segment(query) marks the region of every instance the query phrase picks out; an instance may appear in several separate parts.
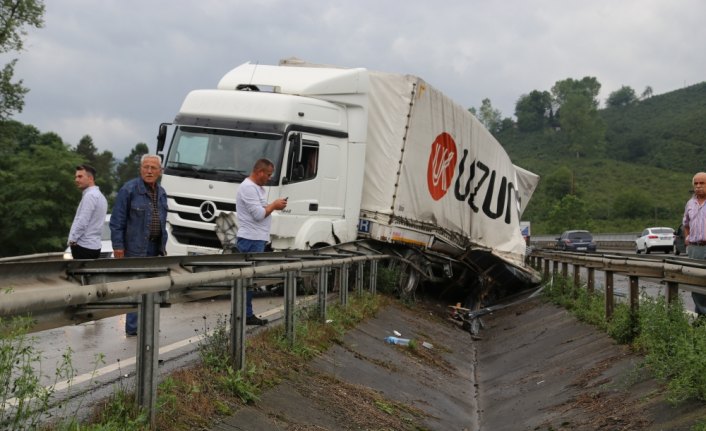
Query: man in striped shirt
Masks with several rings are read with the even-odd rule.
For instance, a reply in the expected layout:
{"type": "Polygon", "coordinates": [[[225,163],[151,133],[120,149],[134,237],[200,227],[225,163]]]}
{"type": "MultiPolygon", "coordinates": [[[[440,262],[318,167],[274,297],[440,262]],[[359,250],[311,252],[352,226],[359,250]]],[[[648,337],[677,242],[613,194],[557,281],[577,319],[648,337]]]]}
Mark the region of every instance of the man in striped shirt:
{"type": "MultiPolygon", "coordinates": [[[[689,258],[696,259],[706,259],[706,208],[703,207],[706,202],[706,172],[700,172],[693,176],[693,196],[686,204],[683,220],[685,244],[689,258]]],[[[695,312],[700,316],[706,314],[706,295],[698,293],[692,292],[692,297],[695,304],[695,312]]]]}

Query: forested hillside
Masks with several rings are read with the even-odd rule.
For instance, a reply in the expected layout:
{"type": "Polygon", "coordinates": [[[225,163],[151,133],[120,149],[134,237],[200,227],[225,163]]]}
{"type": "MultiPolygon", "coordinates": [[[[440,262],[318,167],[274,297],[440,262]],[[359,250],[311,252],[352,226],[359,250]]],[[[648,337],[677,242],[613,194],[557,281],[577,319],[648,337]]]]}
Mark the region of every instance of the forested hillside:
{"type": "Polygon", "coordinates": [[[676,227],[680,222],[685,202],[690,196],[690,182],[694,173],[706,170],[706,82],[668,93],[642,98],[632,97],[623,103],[616,103],[604,109],[596,109],[596,116],[587,120],[578,127],[586,127],[584,131],[573,130],[573,138],[566,130],[573,125],[563,121],[561,109],[553,111],[551,105],[543,105],[543,124],[530,130],[522,130],[520,121],[495,133],[515,163],[540,175],[540,184],[522,219],[532,221],[533,234],[557,233],[564,229],[584,228],[599,232],[639,231],[648,226],[661,225],[676,227]],[[573,141],[586,136],[592,137],[578,145],[573,141]]]}

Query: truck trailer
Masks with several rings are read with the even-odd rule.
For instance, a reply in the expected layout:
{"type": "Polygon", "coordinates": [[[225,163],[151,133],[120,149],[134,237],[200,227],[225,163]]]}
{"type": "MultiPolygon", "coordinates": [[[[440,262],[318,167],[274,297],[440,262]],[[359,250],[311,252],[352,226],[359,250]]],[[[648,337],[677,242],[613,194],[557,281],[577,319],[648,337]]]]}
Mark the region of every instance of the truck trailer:
{"type": "Polygon", "coordinates": [[[525,265],[525,243],[520,230],[520,217],[537,184],[538,176],[513,164],[500,144],[473,115],[419,77],[354,68],[324,67],[289,58],[278,65],[243,64],[226,73],[215,88],[188,92],[173,122],[160,125],[157,148],[164,161],[162,184],[168,195],[168,253],[173,255],[219,253],[232,247],[232,235],[217,234],[217,221],[236,213],[235,199],[239,184],[249,175],[256,159],[269,158],[276,168],[266,188],[269,200],[288,197],[287,209],[272,214],[271,241],[272,250],[311,249],[364,239],[393,251],[412,269],[401,283],[402,292],[414,291],[419,280],[448,281],[477,301],[537,281],[535,272],[525,265]]]}

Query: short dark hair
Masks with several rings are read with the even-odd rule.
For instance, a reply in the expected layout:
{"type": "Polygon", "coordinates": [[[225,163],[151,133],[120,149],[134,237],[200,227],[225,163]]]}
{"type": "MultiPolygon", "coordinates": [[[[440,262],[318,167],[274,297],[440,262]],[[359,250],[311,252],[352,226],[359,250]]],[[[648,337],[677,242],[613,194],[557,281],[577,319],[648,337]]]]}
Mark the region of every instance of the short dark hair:
{"type": "Polygon", "coordinates": [[[268,159],[264,158],[261,158],[256,161],[253,167],[253,172],[266,169],[266,168],[270,167],[274,168],[274,166],[273,162],[268,159]]]}
{"type": "Polygon", "coordinates": [[[90,165],[86,164],[84,164],[76,166],[76,170],[83,170],[87,172],[91,177],[95,178],[96,174],[96,172],[95,168],[90,165]]]}

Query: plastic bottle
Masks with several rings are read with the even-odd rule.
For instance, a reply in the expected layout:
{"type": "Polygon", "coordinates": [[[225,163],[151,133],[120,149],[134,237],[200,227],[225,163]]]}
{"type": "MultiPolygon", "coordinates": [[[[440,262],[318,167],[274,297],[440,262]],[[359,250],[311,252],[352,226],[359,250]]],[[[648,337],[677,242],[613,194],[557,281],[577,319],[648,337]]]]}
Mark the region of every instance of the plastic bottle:
{"type": "Polygon", "coordinates": [[[389,336],[385,338],[385,341],[390,344],[402,345],[404,346],[409,345],[410,341],[409,339],[396,337],[394,336],[389,336]]]}

